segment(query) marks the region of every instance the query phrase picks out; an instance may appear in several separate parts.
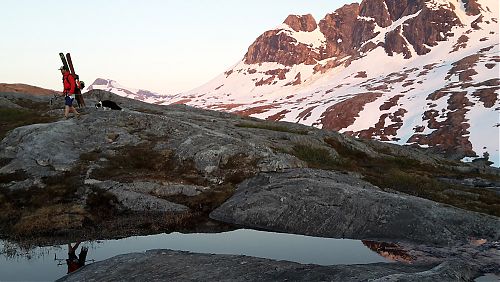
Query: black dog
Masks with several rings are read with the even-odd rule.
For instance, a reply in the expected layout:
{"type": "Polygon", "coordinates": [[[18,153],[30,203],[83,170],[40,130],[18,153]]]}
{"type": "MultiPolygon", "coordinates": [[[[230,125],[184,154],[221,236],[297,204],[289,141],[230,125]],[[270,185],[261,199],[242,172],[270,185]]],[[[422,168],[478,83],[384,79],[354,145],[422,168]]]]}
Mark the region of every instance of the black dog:
{"type": "Polygon", "coordinates": [[[114,102],[110,100],[103,100],[105,101],[100,101],[96,104],[95,105],[96,108],[102,108],[106,110],[122,110],[122,108],[120,107],[114,102]]]}

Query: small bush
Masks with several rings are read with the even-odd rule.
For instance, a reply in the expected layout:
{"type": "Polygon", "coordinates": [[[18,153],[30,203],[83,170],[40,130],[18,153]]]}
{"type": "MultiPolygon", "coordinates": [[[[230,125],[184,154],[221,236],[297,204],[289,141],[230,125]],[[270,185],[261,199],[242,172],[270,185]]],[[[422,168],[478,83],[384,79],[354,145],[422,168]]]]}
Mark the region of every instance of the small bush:
{"type": "Polygon", "coordinates": [[[293,148],[292,154],[301,160],[306,162],[310,168],[331,169],[338,169],[342,164],[339,160],[332,157],[329,150],[325,148],[313,146],[312,145],[296,144],[293,148]]]}

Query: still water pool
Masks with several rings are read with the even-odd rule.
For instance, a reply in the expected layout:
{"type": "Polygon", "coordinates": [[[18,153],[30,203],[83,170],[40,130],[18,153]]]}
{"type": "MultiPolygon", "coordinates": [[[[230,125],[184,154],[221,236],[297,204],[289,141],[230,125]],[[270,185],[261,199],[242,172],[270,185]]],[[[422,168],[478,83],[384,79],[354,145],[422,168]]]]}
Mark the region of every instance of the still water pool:
{"type": "MultiPolygon", "coordinates": [[[[193,233],[189,234],[175,233],[131,237],[115,240],[83,242],[79,245],[88,247],[87,264],[92,260],[99,261],[121,254],[136,252],[142,252],[152,249],[167,249],[189,251],[200,253],[227,254],[244,255],[279,260],[284,260],[307,264],[331,265],[342,264],[363,264],[388,261],[364,245],[362,241],[345,239],[334,239],[242,229],[219,233],[193,233]]],[[[65,260],[67,256],[67,245],[40,247],[26,251],[19,250],[9,242],[0,240],[0,281],[52,281],[61,277],[67,273],[67,266],[65,260]]]]}

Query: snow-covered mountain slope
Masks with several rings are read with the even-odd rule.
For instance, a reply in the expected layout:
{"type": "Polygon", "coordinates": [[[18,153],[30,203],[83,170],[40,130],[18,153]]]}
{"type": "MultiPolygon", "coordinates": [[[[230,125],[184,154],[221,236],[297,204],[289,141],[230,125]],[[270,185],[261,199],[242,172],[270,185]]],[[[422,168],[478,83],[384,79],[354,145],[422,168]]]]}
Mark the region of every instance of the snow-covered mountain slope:
{"type": "Polygon", "coordinates": [[[500,105],[498,96],[500,87],[499,68],[499,27],[498,22],[499,4],[497,0],[426,0],[408,1],[386,0],[365,0],[358,4],[347,5],[326,16],[318,23],[310,16],[289,16],[282,25],[261,35],[250,47],[242,60],[208,83],[188,92],[178,94],[166,103],[182,103],[198,107],[227,111],[272,120],[290,121],[338,131],[363,138],[372,138],[402,144],[416,144],[426,147],[430,146],[459,159],[470,160],[487,154],[496,167],[500,165],[499,147],[500,105]]]}
{"type": "Polygon", "coordinates": [[[129,88],[121,85],[114,80],[98,78],[90,85],[84,91],[88,91],[96,89],[105,90],[116,94],[120,96],[143,101],[149,103],[158,104],[163,103],[171,97],[153,92],[146,90],[129,88]]]}

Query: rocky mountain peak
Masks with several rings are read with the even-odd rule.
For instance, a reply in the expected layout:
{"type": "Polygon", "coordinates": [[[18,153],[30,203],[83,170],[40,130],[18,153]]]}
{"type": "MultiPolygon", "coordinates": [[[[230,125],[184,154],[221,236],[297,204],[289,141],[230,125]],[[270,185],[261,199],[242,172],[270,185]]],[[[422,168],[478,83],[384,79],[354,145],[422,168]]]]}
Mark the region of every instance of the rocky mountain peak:
{"type": "MultiPolygon", "coordinates": [[[[463,24],[457,15],[464,8],[467,15],[479,15],[482,9],[476,0],[449,1],[437,0],[364,0],[359,4],[346,5],[327,15],[317,24],[311,14],[302,16],[292,15],[288,16],[283,23],[295,32],[314,32],[319,24],[320,36],[324,41],[324,46],[312,46],[306,42],[301,42],[299,36],[289,32],[284,32],[285,28],[281,26],[274,30],[267,31],[256,39],[249,49],[244,59],[246,64],[257,64],[267,62],[278,63],[289,66],[297,64],[316,64],[316,62],[335,57],[359,56],[382,45],[389,56],[400,54],[407,59],[417,55],[424,55],[430,51],[429,46],[435,46],[437,42],[444,41],[451,35],[452,28],[463,24]]],[[[334,67],[339,64],[331,63],[329,67],[334,67]]]]}
{"type": "Polygon", "coordinates": [[[299,32],[301,31],[310,32],[314,31],[317,28],[317,24],[315,19],[314,18],[311,14],[306,14],[308,15],[290,15],[285,19],[284,24],[286,24],[291,27],[294,31],[299,32]]]}

